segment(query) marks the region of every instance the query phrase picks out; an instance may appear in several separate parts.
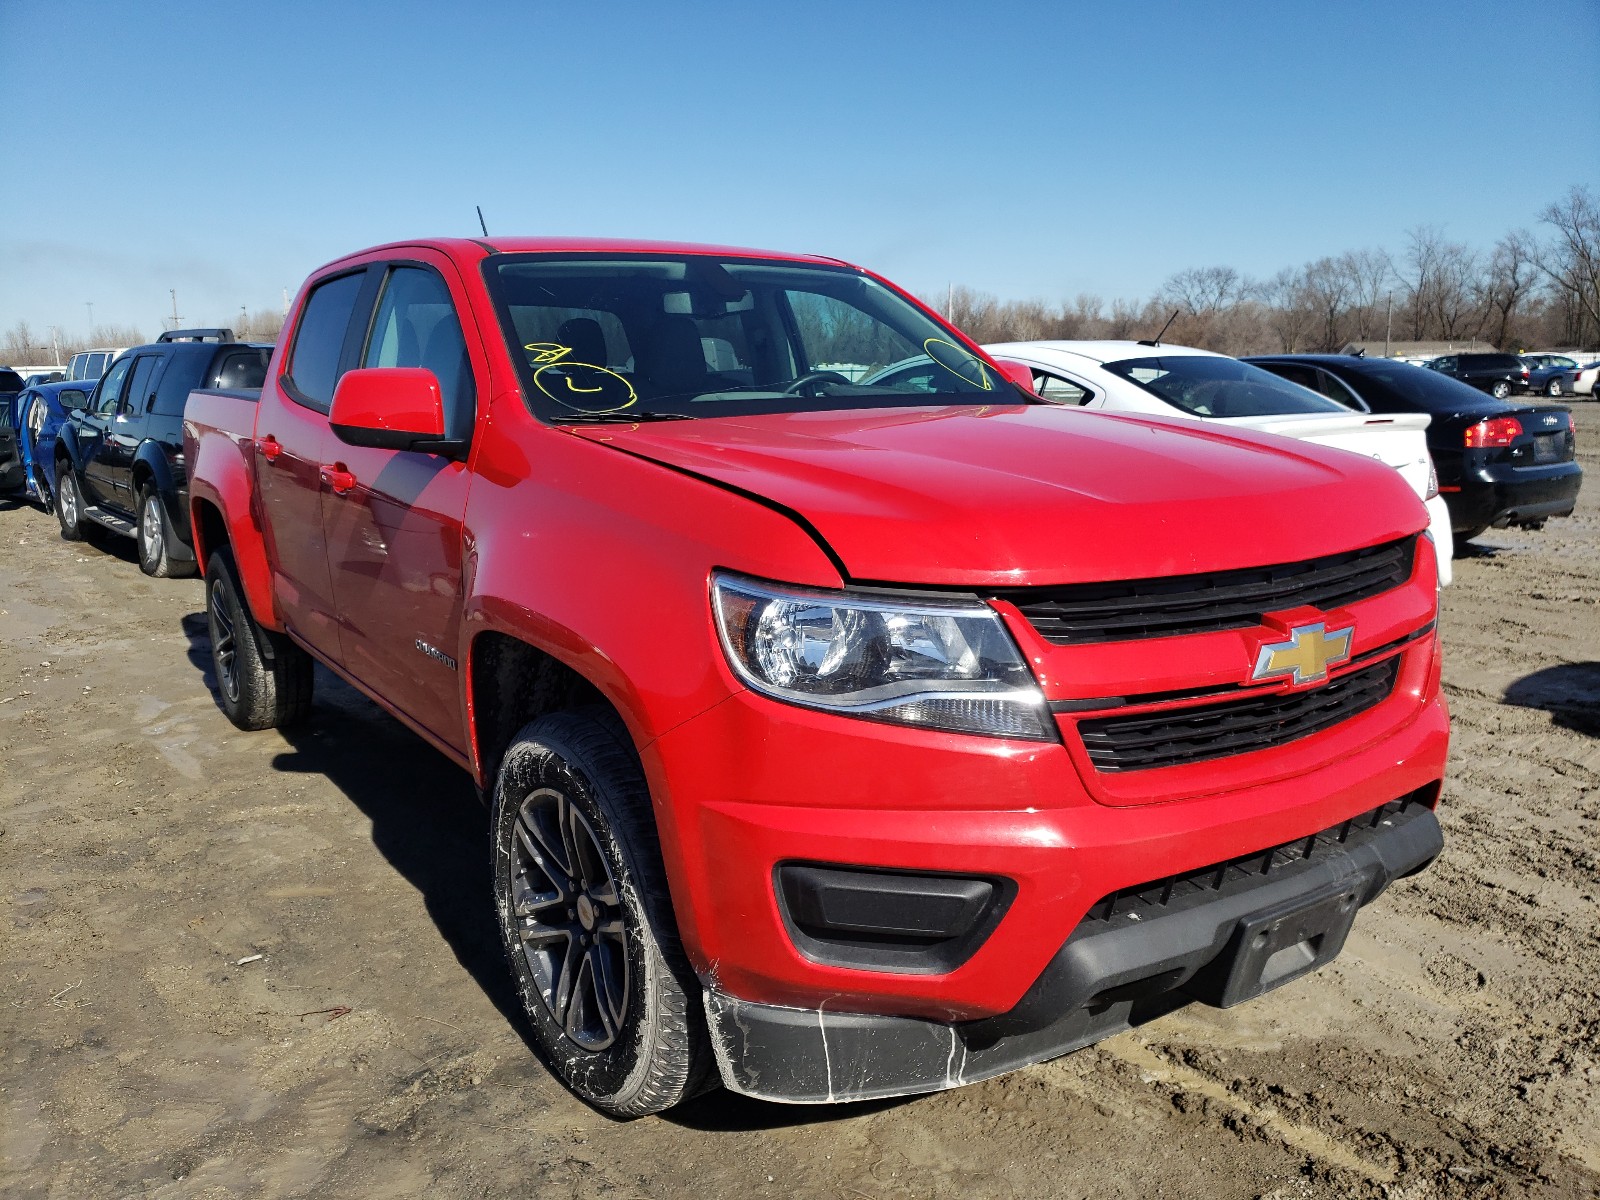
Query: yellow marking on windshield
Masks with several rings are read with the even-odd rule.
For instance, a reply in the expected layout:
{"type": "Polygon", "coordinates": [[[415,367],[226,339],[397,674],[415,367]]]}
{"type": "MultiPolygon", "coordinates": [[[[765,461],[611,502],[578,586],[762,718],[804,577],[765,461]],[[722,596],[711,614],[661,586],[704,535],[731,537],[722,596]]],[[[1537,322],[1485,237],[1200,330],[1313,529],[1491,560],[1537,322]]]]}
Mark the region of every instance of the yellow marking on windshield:
{"type": "Polygon", "coordinates": [[[924,341],[923,346],[928,357],[938,365],[965,381],[986,391],[993,391],[993,384],[983,363],[968,351],[957,345],[941,338],[929,338],[924,341]],[[947,348],[959,357],[960,367],[944,361],[934,350],[935,345],[947,348]],[[978,377],[974,378],[962,369],[970,365],[977,368],[978,377]]]}

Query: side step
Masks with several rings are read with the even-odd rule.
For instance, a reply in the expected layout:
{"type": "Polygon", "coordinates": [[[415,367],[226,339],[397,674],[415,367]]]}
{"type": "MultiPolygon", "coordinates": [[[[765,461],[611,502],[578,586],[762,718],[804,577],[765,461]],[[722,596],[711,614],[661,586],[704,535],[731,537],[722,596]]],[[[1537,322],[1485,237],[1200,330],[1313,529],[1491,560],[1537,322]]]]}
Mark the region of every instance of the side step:
{"type": "Polygon", "coordinates": [[[125,537],[134,538],[137,534],[137,527],[132,521],[98,506],[87,506],[83,512],[83,517],[125,537]]]}

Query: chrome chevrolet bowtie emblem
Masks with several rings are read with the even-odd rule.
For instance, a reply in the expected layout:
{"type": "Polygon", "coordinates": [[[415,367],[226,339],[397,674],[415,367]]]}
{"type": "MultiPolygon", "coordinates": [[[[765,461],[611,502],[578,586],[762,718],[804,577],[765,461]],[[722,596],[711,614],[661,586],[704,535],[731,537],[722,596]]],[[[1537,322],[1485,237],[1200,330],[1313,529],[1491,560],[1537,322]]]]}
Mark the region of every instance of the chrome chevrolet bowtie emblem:
{"type": "Polygon", "coordinates": [[[1328,632],[1322,623],[1292,627],[1288,641],[1268,644],[1261,647],[1252,676],[1256,682],[1291,676],[1294,684],[1299,685],[1324,679],[1330,666],[1347,661],[1350,657],[1353,626],[1328,632]]]}

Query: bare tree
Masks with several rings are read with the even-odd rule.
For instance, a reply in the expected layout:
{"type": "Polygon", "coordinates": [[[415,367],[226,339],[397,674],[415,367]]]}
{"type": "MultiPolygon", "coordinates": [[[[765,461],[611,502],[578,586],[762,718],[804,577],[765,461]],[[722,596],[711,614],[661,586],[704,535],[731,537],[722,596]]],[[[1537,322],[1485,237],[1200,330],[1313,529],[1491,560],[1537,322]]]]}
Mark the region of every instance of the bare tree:
{"type": "Polygon", "coordinates": [[[1574,341],[1600,341],[1600,201],[1585,187],[1574,186],[1564,200],[1548,206],[1541,215],[1541,222],[1553,229],[1553,239],[1538,256],[1538,266],[1580,318],[1574,341]]]}
{"type": "Polygon", "coordinates": [[[1204,268],[1192,268],[1177,272],[1162,285],[1157,298],[1170,305],[1177,305],[1197,317],[1211,317],[1236,303],[1244,295],[1245,281],[1235,269],[1224,265],[1204,268]]]}
{"type": "Polygon", "coordinates": [[[1518,313],[1527,300],[1537,281],[1535,258],[1537,252],[1531,235],[1522,230],[1514,230],[1507,234],[1496,244],[1481,282],[1483,306],[1488,317],[1485,333],[1497,348],[1510,349],[1513,342],[1512,327],[1518,313]]]}
{"type": "Polygon", "coordinates": [[[1260,287],[1260,294],[1268,312],[1267,324],[1276,338],[1279,352],[1290,353],[1300,351],[1309,331],[1315,325],[1317,313],[1307,289],[1302,271],[1286,268],[1260,287]]]}
{"type": "Polygon", "coordinates": [[[1348,280],[1351,298],[1349,313],[1351,324],[1349,331],[1353,340],[1362,341],[1373,340],[1377,335],[1379,318],[1386,317],[1389,306],[1389,292],[1395,277],[1393,261],[1388,253],[1381,249],[1366,249],[1343,253],[1336,262],[1348,280]]]}

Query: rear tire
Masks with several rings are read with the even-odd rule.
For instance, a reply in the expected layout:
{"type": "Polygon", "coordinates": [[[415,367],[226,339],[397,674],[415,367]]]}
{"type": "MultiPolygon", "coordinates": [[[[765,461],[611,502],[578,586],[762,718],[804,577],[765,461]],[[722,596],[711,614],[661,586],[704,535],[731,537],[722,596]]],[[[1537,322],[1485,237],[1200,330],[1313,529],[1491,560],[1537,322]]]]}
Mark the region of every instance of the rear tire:
{"type": "Polygon", "coordinates": [[[519,731],[502,760],[495,786],[493,860],[495,902],[503,944],[541,1059],[570,1091],[605,1114],[622,1118],[661,1112],[697,1094],[715,1080],[699,985],[682,952],[662,864],[648,789],[630,738],[611,712],[597,709],[548,714],[519,731]]]}
{"type": "Polygon", "coordinates": [[[63,461],[57,471],[57,489],[54,506],[63,540],[77,542],[84,540],[86,522],[83,515],[84,507],[81,490],[70,462],[63,461]]]}
{"type": "Polygon", "coordinates": [[[1511,385],[1502,379],[1494,383],[1491,389],[1491,395],[1498,399],[1507,399],[1511,394],[1511,385]]]}
{"type": "Polygon", "coordinates": [[[224,713],[239,729],[256,730],[289,726],[305,718],[310,709],[313,690],[313,659],[284,635],[263,629],[252,616],[238,582],[237,569],[230,550],[223,546],[211,554],[206,569],[207,614],[219,697],[224,713]]]}
{"type": "Polygon", "coordinates": [[[1560,377],[1554,377],[1548,381],[1544,390],[1546,396],[1554,398],[1562,396],[1564,393],[1563,383],[1560,377]]]}
{"type": "Polygon", "coordinates": [[[1457,544],[1468,542],[1480,536],[1490,527],[1486,525],[1455,533],[1454,537],[1457,544]]]}

